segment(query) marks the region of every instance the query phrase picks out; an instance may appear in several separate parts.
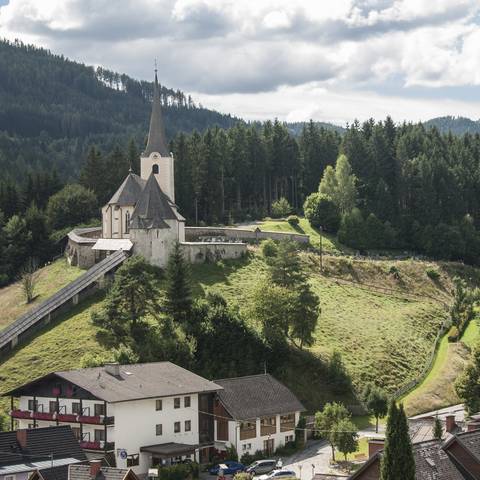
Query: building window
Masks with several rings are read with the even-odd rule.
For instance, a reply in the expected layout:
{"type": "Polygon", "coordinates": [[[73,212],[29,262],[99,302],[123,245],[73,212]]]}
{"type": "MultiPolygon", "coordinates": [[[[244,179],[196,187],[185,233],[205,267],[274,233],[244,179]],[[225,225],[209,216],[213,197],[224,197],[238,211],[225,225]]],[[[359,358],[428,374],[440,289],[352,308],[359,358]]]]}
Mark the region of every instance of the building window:
{"type": "Polygon", "coordinates": [[[37,411],[38,403],[38,401],[37,400],[29,399],[28,402],[28,410],[33,411],[37,411]]]}
{"type": "Polygon", "coordinates": [[[243,451],[246,451],[247,449],[247,445],[245,444],[244,443],[242,447],[243,451]]]}
{"type": "Polygon", "coordinates": [[[28,429],[31,429],[36,428],[35,424],[28,424],[28,429]]]}
{"type": "Polygon", "coordinates": [[[157,424],[156,427],[156,434],[157,436],[161,436],[163,431],[162,430],[162,424],[157,424]]]}
{"type": "Polygon", "coordinates": [[[181,399],[179,398],[174,398],[174,408],[176,409],[180,408],[181,404],[181,399]]]}
{"type": "Polygon", "coordinates": [[[81,414],[80,403],[81,402],[72,402],[72,413],[77,415],[81,414]]]}
{"type": "Polygon", "coordinates": [[[157,399],[159,400],[156,400],[156,408],[155,406],[156,411],[161,411],[163,407],[163,403],[161,399],[157,399]]]}
{"type": "Polygon", "coordinates": [[[181,430],[181,426],[180,422],[175,422],[174,425],[174,433],[179,433],[181,430]]]}
{"type": "Polygon", "coordinates": [[[57,402],[55,401],[49,401],[49,413],[55,413],[57,410],[57,402]]]}
{"type": "Polygon", "coordinates": [[[285,437],[285,443],[287,444],[293,442],[294,442],[294,435],[288,435],[286,436],[285,437]]]}
{"type": "Polygon", "coordinates": [[[186,420],[185,423],[185,431],[187,432],[191,431],[191,422],[190,420],[186,420]]]}
{"type": "Polygon", "coordinates": [[[158,164],[153,164],[152,167],[152,173],[154,174],[158,174],[159,172],[159,168],[158,164]]]}
{"type": "Polygon", "coordinates": [[[81,439],[81,429],[78,427],[71,427],[73,433],[76,439],[80,441],[81,439]]]}
{"type": "Polygon", "coordinates": [[[95,442],[98,442],[105,441],[105,430],[103,429],[95,429],[94,432],[94,436],[95,442]]]}
{"type": "Polygon", "coordinates": [[[16,480],[16,475],[5,475],[4,478],[4,480],[16,480]]]}
{"type": "Polygon", "coordinates": [[[94,407],[94,415],[97,416],[104,416],[105,414],[105,405],[103,404],[95,404],[94,407]]]}
{"type": "Polygon", "coordinates": [[[125,233],[129,233],[130,216],[130,212],[128,210],[125,214],[125,233]]]}
{"type": "Polygon", "coordinates": [[[127,455],[127,467],[131,467],[138,466],[139,464],[139,455],[137,454],[127,455]]]}
{"type": "Polygon", "coordinates": [[[184,407],[187,408],[191,406],[191,398],[190,396],[186,396],[185,398],[184,396],[184,407]]]}

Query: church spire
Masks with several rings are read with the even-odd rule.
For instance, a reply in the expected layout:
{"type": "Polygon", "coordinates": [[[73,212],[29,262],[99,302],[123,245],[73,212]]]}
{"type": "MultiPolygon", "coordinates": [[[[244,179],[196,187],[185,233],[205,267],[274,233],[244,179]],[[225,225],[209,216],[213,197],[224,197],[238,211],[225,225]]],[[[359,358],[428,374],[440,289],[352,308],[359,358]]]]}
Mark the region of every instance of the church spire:
{"type": "Polygon", "coordinates": [[[160,96],[158,83],[156,63],[155,61],[155,76],[153,100],[148,139],[146,148],[143,154],[146,157],[155,151],[163,157],[167,157],[170,155],[168,151],[164,126],[161,108],[160,96]]]}

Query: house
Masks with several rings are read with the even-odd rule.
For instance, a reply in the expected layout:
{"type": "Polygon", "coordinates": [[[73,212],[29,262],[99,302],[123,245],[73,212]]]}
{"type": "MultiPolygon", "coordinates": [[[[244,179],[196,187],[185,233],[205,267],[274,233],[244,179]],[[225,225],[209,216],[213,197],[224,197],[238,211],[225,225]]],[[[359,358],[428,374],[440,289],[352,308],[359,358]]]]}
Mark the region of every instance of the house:
{"type": "MultiPolygon", "coordinates": [[[[416,471],[415,480],[480,480],[480,430],[463,432],[452,435],[445,442],[430,440],[413,444],[413,449],[416,471]]],[[[350,476],[350,480],[380,480],[380,465],[382,450],[372,456],[360,469],[350,476]]]]}
{"type": "Polygon", "coordinates": [[[214,434],[213,406],[216,393],[222,387],[170,362],[158,362],[130,365],[108,364],[103,367],[98,367],[56,372],[44,376],[4,394],[11,396],[11,408],[12,430],[15,421],[20,429],[33,429],[53,425],[69,425],[89,458],[106,457],[110,464],[124,469],[131,467],[135,473],[146,473],[151,466],[189,457],[204,462],[213,451],[214,434]],[[18,408],[14,405],[18,397],[18,408]]]}
{"type": "Polygon", "coordinates": [[[42,470],[37,470],[32,473],[28,480],[139,480],[135,474],[132,469],[122,469],[114,467],[108,467],[102,466],[102,462],[98,460],[93,460],[88,464],[74,464],[63,467],[55,467],[42,470]]]}
{"type": "Polygon", "coordinates": [[[0,432],[0,480],[27,480],[29,476],[34,470],[41,471],[48,468],[66,468],[71,464],[86,461],[86,456],[69,426],[54,426],[34,429],[20,429],[16,431],[0,432]]]}
{"type": "Polygon", "coordinates": [[[259,450],[272,454],[275,449],[295,440],[295,428],[299,420],[301,412],[305,410],[302,404],[288,388],[269,374],[263,374],[242,377],[216,380],[214,382],[223,388],[217,392],[217,397],[214,408],[215,414],[215,437],[216,449],[225,451],[227,447],[233,446],[240,457],[246,453],[252,454],[259,450]]]}

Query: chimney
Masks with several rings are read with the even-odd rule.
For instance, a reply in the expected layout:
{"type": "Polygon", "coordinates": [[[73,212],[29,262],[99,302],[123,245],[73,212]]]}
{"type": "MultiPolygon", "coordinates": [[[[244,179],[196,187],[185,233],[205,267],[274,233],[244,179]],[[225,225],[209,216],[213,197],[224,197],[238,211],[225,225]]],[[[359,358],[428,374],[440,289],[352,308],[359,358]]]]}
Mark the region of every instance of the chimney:
{"type": "Polygon", "coordinates": [[[455,430],[456,426],[455,417],[455,415],[450,415],[446,416],[446,432],[451,433],[455,430]]]}
{"type": "Polygon", "coordinates": [[[368,457],[370,458],[376,454],[378,452],[384,449],[385,440],[382,438],[378,438],[374,439],[369,439],[368,442],[368,457]]]}
{"type": "Polygon", "coordinates": [[[120,367],[119,363],[113,362],[109,363],[106,363],[104,366],[105,372],[113,376],[118,377],[120,376],[120,367]]]}
{"type": "Polygon", "coordinates": [[[95,479],[100,471],[101,471],[102,461],[97,459],[95,460],[91,460],[90,463],[90,477],[93,479],[95,479]]]}
{"type": "Polygon", "coordinates": [[[27,430],[25,429],[20,429],[16,431],[16,439],[22,450],[26,449],[27,445],[27,430]]]}

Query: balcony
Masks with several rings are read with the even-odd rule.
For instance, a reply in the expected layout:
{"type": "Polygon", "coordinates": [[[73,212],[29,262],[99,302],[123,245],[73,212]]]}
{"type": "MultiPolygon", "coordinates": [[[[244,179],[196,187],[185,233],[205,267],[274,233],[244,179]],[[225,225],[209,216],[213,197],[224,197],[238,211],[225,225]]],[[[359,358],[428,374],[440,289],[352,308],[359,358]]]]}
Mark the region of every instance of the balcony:
{"type": "Polygon", "coordinates": [[[256,427],[255,425],[252,427],[246,427],[240,428],[240,440],[245,440],[253,438],[257,437],[256,436],[256,427]]]}
{"type": "Polygon", "coordinates": [[[17,409],[10,412],[11,418],[24,419],[30,419],[52,421],[57,421],[67,423],[81,423],[99,425],[114,425],[114,417],[96,416],[82,415],[61,413],[39,412],[40,411],[35,412],[27,410],[26,411],[17,409]]]}
{"type": "Polygon", "coordinates": [[[88,450],[94,450],[111,451],[115,449],[115,446],[114,442],[94,441],[81,441],[79,446],[83,449],[88,450]]]}

